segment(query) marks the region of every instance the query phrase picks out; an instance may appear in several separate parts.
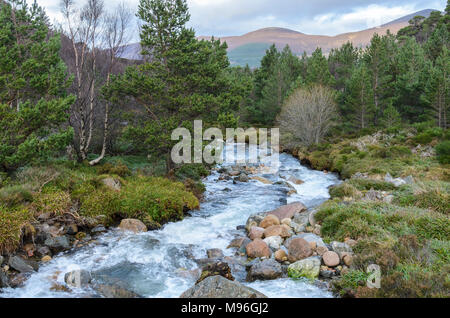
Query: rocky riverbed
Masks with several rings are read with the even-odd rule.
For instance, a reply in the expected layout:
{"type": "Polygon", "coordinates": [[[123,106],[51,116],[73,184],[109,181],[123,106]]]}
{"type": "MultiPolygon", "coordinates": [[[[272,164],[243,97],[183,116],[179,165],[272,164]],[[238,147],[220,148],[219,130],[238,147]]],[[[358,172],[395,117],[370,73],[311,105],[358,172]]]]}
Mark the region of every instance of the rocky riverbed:
{"type": "MultiPolygon", "coordinates": [[[[51,235],[33,246],[32,253],[43,260],[37,265],[27,252],[1,259],[3,270],[2,278],[10,287],[3,288],[1,297],[168,297],[210,295],[203,286],[230,286],[230,293],[238,285],[239,295],[264,295],[270,297],[331,297],[326,284],[315,279],[320,277],[329,279],[338,275],[345,267],[351,255],[350,243],[338,242],[327,245],[320,238],[320,227],[313,222],[314,208],[329,198],[328,188],[339,182],[336,175],[306,169],[291,155],[281,154],[279,171],[274,174],[261,174],[256,166],[242,167],[225,164],[204,180],[207,191],[200,210],[191,212],[183,221],[168,224],[161,230],[147,232],[138,221],[128,220],[121,225],[122,229],[104,229],[98,219],[90,225],[76,224],[77,228],[64,227],[62,232],[51,235]],[[37,254],[45,248],[50,249],[49,253],[37,254]],[[11,284],[16,277],[23,277],[16,283],[11,284]],[[216,268],[217,262],[226,264],[216,268]]],[[[54,230],[59,227],[56,221],[48,226],[54,230]]]]}

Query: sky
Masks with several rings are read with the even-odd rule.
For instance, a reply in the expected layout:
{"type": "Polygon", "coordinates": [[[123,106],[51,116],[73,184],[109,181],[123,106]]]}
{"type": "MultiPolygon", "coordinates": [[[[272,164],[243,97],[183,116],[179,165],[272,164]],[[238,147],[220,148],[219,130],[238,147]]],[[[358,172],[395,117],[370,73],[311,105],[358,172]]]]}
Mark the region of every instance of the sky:
{"type": "MultiPolygon", "coordinates": [[[[197,35],[213,35],[217,37],[236,35],[240,35],[266,27],[282,27],[308,34],[325,35],[335,35],[343,33],[357,31],[378,26],[409,14],[425,9],[435,9],[444,11],[447,0],[428,0],[424,1],[414,0],[379,1],[365,0],[187,0],[191,15],[189,26],[195,29],[197,35]]],[[[60,19],[59,8],[59,0],[37,0],[38,4],[43,6],[52,21],[60,19]]],[[[104,0],[107,8],[112,8],[125,0],[104,0]]],[[[125,3],[136,12],[139,0],[126,0],[125,3]]],[[[86,0],[74,0],[82,3],[86,0]]]]}

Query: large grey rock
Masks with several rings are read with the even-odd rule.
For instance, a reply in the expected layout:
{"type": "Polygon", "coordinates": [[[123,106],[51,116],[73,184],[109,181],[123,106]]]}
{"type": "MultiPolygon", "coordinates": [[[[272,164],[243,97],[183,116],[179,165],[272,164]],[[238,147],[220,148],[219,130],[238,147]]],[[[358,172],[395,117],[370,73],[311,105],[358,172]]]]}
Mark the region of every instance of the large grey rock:
{"type": "Polygon", "coordinates": [[[134,292],[120,286],[105,284],[99,284],[94,287],[94,288],[99,294],[105,298],[121,298],[126,299],[137,298],[141,298],[141,296],[135,293],[134,292]]]}
{"type": "Polygon", "coordinates": [[[348,244],[340,242],[334,241],[330,244],[332,250],[335,252],[339,254],[339,256],[342,256],[343,253],[348,253],[353,254],[353,250],[352,249],[348,244]]]}
{"type": "Polygon", "coordinates": [[[293,219],[296,214],[301,213],[307,210],[307,209],[303,203],[299,202],[295,202],[280,207],[275,210],[266,213],[277,216],[280,220],[287,219],[285,218],[293,219]]]}
{"type": "Polygon", "coordinates": [[[266,259],[261,261],[256,262],[250,269],[248,273],[247,279],[248,281],[263,280],[271,280],[279,278],[283,275],[282,267],[276,260],[272,259],[266,259]]]}
{"type": "Polygon", "coordinates": [[[283,240],[281,236],[270,236],[272,237],[268,237],[263,240],[271,249],[275,251],[279,249],[281,246],[283,242],[283,240]]]}
{"type": "Polygon", "coordinates": [[[207,278],[198,284],[189,289],[182,294],[179,298],[268,298],[265,295],[251,288],[245,286],[235,281],[231,281],[221,276],[213,276],[207,278]]]}
{"type": "Polygon", "coordinates": [[[207,250],[207,257],[211,259],[213,259],[222,258],[224,255],[222,251],[223,250],[218,249],[214,248],[216,249],[211,249],[207,250]]]}
{"type": "Polygon", "coordinates": [[[249,178],[245,173],[241,173],[239,176],[239,181],[242,182],[249,182],[249,178]]]}
{"type": "Polygon", "coordinates": [[[387,182],[390,183],[397,187],[399,187],[406,184],[408,183],[404,180],[400,178],[395,178],[395,179],[388,173],[387,173],[384,179],[386,183],[387,182]]]}
{"type": "Polygon", "coordinates": [[[319,257],[311,257],[306,259],[300,260],[288,266],[288,273],[289,277],[297,278],[302,277],[310,279],[316,279],[319,275],[320,271],[321,261],[319,257]]]}
{"type": "Polygon", "coordinates": [[[265,218],[266,214],[264,213],[260,213],[250,216],[247,220],[246,225],[245,227],[248,232],[250,232],[250,229],[254,226],[258,227],[261,221],[265,218]]]}
{"type": "Polygon", "coordinates": [[[311,233],[303,233],[296,236],[297,237],[302,238],[309,243],[311,242],[315,242],[317,245],[318,246],[326,246],[322,238],[315,234],[311,233]]]}
{"type": "Polygon", "coordinates": [[[54,253],[57,253],[68,249],[71,247],[69,239],[65,236],[59,236],[57,237],[50,237],[45,240],[44,244],[50,248],[54,253]]]}
{"type": "Polygon", "coordinates": [[[85,270],[76,270],[66,273],[64,279],[67,285],[78,288],[80,288],[89,284],[92,280],[91,273],[85,270]]]}
{"type": "Polygon", "coordinates": [[[0,288],[4,288],[9,287],[8,277],[7,276],[5,272],[0,268],[0,288]]]}
{"type": "Polygon", "coordinates": [[[103,184],[110,189],[116,191],[120,191],[121,189],[121,185],[120,181],[111,177],[106,177],[108,178],[104,178],[102,181],[103,184]]]}
{"type": "Polygon", "coordinates": [[[9,260],[8,265],[12,268],[20,272],[21,273],[27,273],[32,272],[35,270],[31,264],[29,262],[18,256],[13,256],[9,258],[9,260]]]}

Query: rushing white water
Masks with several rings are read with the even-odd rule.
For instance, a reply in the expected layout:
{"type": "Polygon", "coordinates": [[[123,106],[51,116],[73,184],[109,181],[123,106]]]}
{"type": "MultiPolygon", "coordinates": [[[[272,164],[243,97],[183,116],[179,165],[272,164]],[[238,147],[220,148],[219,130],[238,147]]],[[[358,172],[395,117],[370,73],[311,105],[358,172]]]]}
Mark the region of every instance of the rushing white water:
{"type": "MultiPolygon", "coordinates": [[[[88,297],[96,294],[92,289],[74,289],[70,292],[52,291],[51,288],[55,283],[64,284],[64,273],[79,268],[91,271],[101,281],[111,282],[119,280],[122,286],[144,297],[177,297],[195,283],[195,277],[192,273],[198,266],[194,259],[206,258],[206,249],[221,248],[227,256],[232,256],[235,251],[226,248],[232,239],[243,232],[235,227],[244,224],[250,215],[271,210],[290,202],[300,201],[311,208],[329,199],[328,187],[338,182],[336,175],[314,171],[302,166],[294,157],[282,153],[279,157],[280,164],[278,173],[263,176],[274,182],[293,176],[304,181],[302,185],[293,185],[299,194],[287,197],[286,188],[278,184],[267,185],[255,180],[249,182],[233,184],[233,181],[217,181],[219,174],[215,172],[204,180],[207,191],[200,210],[192,212],[190,216],[179,222],[167,224],[163,229],[135,235],[113,230],[99,237],[96,243],[71,252],[60,254],[44,265],[26,281],[23,287],[15,289],[4,289],[0,297],[88,297]]],[[[245,283],[242,278],[237,276],[241,282],[271,297],[332,297],[328,291],[304,282],[285,279],[245,283]]]]}

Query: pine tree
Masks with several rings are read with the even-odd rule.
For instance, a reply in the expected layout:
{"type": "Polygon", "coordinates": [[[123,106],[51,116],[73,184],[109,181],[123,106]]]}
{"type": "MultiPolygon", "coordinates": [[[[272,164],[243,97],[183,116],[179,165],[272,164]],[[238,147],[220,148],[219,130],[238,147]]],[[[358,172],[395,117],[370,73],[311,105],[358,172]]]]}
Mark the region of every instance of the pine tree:
{"type": "Polygon", "coordinates": [[[371,79],[369,72],[365,64],[355,67],[350,78],[347,83],[345,105],[346,114],[350,117],[355,126],[361,129],[367,128],[372,123],[375,109],[371,79]]]}
{"type": "Polygon", "coordinates": [[[317,84],[330,87],[334,85],[335,81],[333,77],[330,72],[327,59],[322,53],[322,48],[317,48],[313,53],[311,57],[308,61],[308,66],[306,78],[306,83],[309,85],[313,84],[317,84]]]}
{"type": "Polygon", "coordinates": [[[448,119],[450,104],[450,53],[446,46],[444,46],[442,52],[438,57],[434,66],[431,68],[425,91],[421,99],[431,107],[437,126],[445,129],[449,127],[448,119]]]}
{"type": "Polygon", "coordinates": [[[381,119],[381,124],[386,128],[390,128],[395,127],[401,123],[401,116],[400,114],[393,105],[391,101],[383,112],[383,115],[381,119]]]}
{"type": "Polygon", "coordinates": [[[185,0],[141,0],[138,14],[143,23],[141,34],[143,53],[148,61],[144,64],[127,69],[124,75],[115,78],[105,94],[115,102],[130,96],[142,106],[143,114],[135,118],[136,123],[125,130],[125,138],[138,148],[145,152],[158,155],[165,154],[167,159],[167,169],[172,168],[170,153],[174,143],[171,139],[172,130],[181,127],[191,129],[193,119],[199,119],[212,124],[223,118],[229,119],[233,112],[238,111],[244,90],[236,88],[225,71],[229,66],[226,43],[222,44],[218,40],[198,41],[193,30],[186,28],[185,24],[190,18],[185,0]]]}
{"type": "Polygon", "coordinates": [[[71,129],[62,127],[68,120],[68,111],[75,98],[64,94],[70,83],[67,74],[66,67],[59,55],[61,45],[59,36],[51,34],[48,27],[48,19],[42,9],[34,2],[30,8],[24,0],[12,0],[5,2],[0,2],[0,124],[2,128],[0,134],[0,170],[11,170],[27,164],[37,159],[44,159],[67,146],[72,139],[73,133],[71,129]]]}
{"type": "Polygon", "coordinates": [[[411,122],[423,121],[427,119],[426,105],[421,101],[421,97],[424,92],[424,88],[426,83],[427,73],[431,66],[431,62],[426,60],[424,50],[413,38],[409,38],[400,48],[396,59],[396,63],[398,74],[395,84],[395,90],[394,103],[403,117],[411,122]]]}
{"type": "Polygon", "coordinates": [[[359,56],[359,50],[353,46],[352,42],[348,42],[341,47],[337,49],[333,49],[330,54],[328,60],[330,71],[336,80],[335,87],[338,91],[343,91],[346,82],[351,76],[352,71],[358,60],[359,56]]]}

